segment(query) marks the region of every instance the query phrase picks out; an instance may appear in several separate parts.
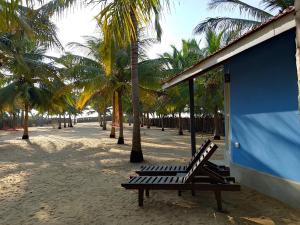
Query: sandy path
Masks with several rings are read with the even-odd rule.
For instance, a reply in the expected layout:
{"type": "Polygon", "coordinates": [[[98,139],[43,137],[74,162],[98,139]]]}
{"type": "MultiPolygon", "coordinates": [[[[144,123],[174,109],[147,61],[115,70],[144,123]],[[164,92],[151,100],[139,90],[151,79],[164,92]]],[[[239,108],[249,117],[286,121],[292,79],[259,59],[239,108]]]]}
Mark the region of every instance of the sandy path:
{"type": "MultiPolygon", "coordinates": [[[[186,191],[181,198],[177,196],[176,192],[151,192],[151,197],[145,200],[145,206],[141,208],[137,207],[137,193],[133,191],[127,191],[121,188],[120,183],[126,181],[140,165],[129,164],[130,145],[118,146],[114,140],[108,138],[109,131],[105,132],[99,129],[96,123],[79,124],[73,129],[58,130],[50,128],[32,128],[30,142],[20,140],[20,132],[0,132],[0,225],[59,224],[63,225],[90,224],[108,225],[115,224],[154,224],[158,225],[171,224],[260,224],[270,225],[300,224],[300,211],[292,209],[282,203],[246,188],[239,193],[224,193],[224,207],[229,213],[219,213],[215,211],[216,204],[212,193],[197,193],[196,198],[186,191]]],[[[177,136],[174,130],[162,132],[152,127],[152,130],[142,129],[143,146],[146,163],[185,163],[190,157],[188,132],[185,136],[177,136]]],[[[130,128],[126,127],[125,132],[125,143],[130,144],[130,128]]],[[[219,151],[214,159],[222,159],[222,151],[219,151]]]]}

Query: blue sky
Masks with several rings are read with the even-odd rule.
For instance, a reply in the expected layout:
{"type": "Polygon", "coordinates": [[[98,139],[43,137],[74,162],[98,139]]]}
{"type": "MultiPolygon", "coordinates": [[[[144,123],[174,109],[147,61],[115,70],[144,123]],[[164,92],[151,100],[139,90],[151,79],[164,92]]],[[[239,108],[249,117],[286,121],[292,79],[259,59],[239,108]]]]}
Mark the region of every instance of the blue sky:
{"type": "MultiPolygon", "coordinates": [[[[161,22],[163,29],[162,43],[156,44],[149,49],[148,54],[150,58],[155,58],[157,55],[170,50],[170,45],[172,44],[180,48],[182,38],[183,39],[197,38],[200,42],[201,37],[197,36],[193,36],[193,29],[198,23],[208,17],[220,16],[224,15],[229,16],[239,16],[239,13],[226,10],[216,9],[218,10],[208,10],[208,4],[209,0],[170,0],[173,2],[171,6],[170,12],[166,11],[163,16],[161,22]]],[[[64,16],[55,20],[56,24],[59,29],[59,37],[64,46],[69,42],[83,42],[82,36],[89,35],[98,36],[99,29],[93,17],[99,12],[99,7],[86,7],[84,8],[79,8],[66,12],[64,16]]],[[[264,7],[259,4],[260,0],[246,0],[247,3],[256,6],[264,7]]],[[[53,51],[49,54],[58,55],[58,52],[53,51]]],[[[206,44],[202,40],[201,45],[206,44]]],[[[74,52],[77,54],[82,54],[79,52],[74,52]]]]}

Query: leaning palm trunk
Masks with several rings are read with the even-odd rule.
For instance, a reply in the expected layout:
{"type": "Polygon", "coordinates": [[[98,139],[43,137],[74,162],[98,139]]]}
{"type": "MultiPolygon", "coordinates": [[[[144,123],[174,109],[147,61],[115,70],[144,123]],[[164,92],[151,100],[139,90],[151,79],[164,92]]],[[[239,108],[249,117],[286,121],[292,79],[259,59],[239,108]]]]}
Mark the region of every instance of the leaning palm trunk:
{"type": "Polygon", "coordinates": [[[140,125],[140,117],[139,119],[140,114],[139,105],[139,92],[138,69],[138,41],[137,28],[138,26],[136,17],[133,11],[134,10],[131,10],[130,15],[135,33],[131,39],[131,70],[132,94],[133,116],[133,127],[132,144],[132,148],[130,158],[130,162],[142,162],[143,160],[143,155],[141,146],[140,125]]]}
{"type": "Polygon", "coordinates": [[[295,0],[295,8],[296,14],[295,18],[296,22],[296,65],[297,69],[298,85],[298,109],[300,113],[300,0],[295,0]]]}
{"type": "Polygon", "coordinates": [[[110,138],[115,138],[116,134],[115,136],[115,130],[116,114],[116,106],[115,95],[115,91],[113,94],[113,104],[112,111],[113,109],[112,116],[112,124],[111,129],[110,138]]]}
{"type": "Polygon", "coordinates": [[[178,133],[179,135],[183,135],[182,120],[181,116],[181,112],[179,112],[178,123],[178,129],[179,127],[178,133]]]}
{"type": "Polygon", "coordinates": [[[124,140],[123,127],[123,119],[122,102],[122,92],[120,89],[117,93],[118,97],[118,105],[119,121],[119,136],[117,144],[124,144],[124,140]]]}
{"type": "Polygon", "coordinates": [[[24,132],[22,138],[23,139],[29,139],[28,127],[29,125],[29,105],[26,101],[25,106],[25,111],[24,124],[23,129],[24,127],[24,132]]]}
{"type": "Polygon", "coordinates": [[[215,106],[214,113],[214,135],[213,139],[216,140],[220,140],[220,134],[219,123],[219,119],[218,108],[219,107],[215,106]]]}

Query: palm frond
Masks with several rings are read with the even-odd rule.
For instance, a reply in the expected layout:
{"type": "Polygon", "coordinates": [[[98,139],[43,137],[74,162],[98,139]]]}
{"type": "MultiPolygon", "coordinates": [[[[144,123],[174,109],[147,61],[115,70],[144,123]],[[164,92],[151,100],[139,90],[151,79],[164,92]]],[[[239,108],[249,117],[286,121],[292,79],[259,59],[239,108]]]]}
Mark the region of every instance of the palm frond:
{"type": "Polygon", "coordinates": [[[274,16],[273,15],[265,11],[253,6],[248,4],[243,1],[235,0],[211,0],[211,2],[209,4],[209,8],[211,9],[215,9],[220,7],[230,10],[238,9],[241,15],[247,16],[251,16],[254,20],[262,21],[262,22],[267,20],[274,16]]]}
{"type": "Polygon", "coordinates": [[[261,22],[253,20],[243,19],[239,18],[223,17],[218,17],[214,18],[208,18],[204,21],[199,24],[195,27],[194,32],[196,34],[200,34],[211,28],[215,30],[229,30],[231,31],[236,30],[240,30],[241,32],[245,32],[252,29],[257,26],[261,24],[261,22]]]}

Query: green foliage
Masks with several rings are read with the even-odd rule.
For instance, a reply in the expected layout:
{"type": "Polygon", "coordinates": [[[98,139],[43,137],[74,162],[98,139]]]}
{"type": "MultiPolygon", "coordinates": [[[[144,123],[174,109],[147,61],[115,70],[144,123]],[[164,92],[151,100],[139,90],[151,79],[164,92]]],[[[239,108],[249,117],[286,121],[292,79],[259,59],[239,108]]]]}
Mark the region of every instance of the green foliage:
{"type": "MultiPolygon", "coordinates": [[[[263,9],[258,8],[239,0],[211,0],[209,4],[209,9],[216,9],[220,8],[224,9],[228,11],[238,10],[240,12],[241,18],[224,17],[220,17],[208,18],[202,22],[197,25],[194,30],[194,34],[200,34],[205,33],[209,29],[213,29],[216,31],[221,31],[226,30],[226,32],[234,32],[239,31],[240,35],[245,32],[250,30],[264,22],[272,18],[274,15],[270,13],[263,9]]],[[[276,10],[283,10],[289,7],[294,5],[294,0],[261,0],[261,5],[265,5],[265,9],[276,10]]]]}

